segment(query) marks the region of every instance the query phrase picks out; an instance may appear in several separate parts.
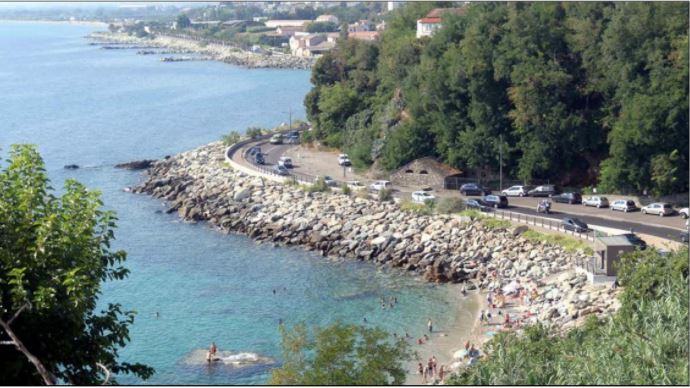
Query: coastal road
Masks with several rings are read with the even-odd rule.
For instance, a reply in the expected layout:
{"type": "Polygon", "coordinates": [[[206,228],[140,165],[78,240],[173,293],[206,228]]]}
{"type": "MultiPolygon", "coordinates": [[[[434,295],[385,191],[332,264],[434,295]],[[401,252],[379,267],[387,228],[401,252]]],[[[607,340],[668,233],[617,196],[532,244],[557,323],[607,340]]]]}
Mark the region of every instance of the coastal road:
{"type": "MultiPolygon", "coordinates": [[[[600,209],[578,205],[572,205],[556,203],[552,203],[552,213],[548,215],[541,214],[539,215],[556,220],[560,220],[565,217],[576,217],[589,224],[618,229],[633,231],[675,241],[680,241],[680,234],[684,229],[685,220],[678,216],[660,217],[642,214],[638,211],[630,213],[613,212],[608,209],[600,209]]],[[[336,172],[341,171],[334,153],[332,164],[330,160],[312,163],[308,166],[300,166],[297,158],[293,157],[294,171],[307,175],[328,175],[339,178],[336,172]],[[328,164],[323,167],[319,164],[328,164]]],[[[293,149],[296,145],[289,144],[273,145],[265,140],[245,146],[259,145],[265,157],[266,165],[276,164],[280,157],[287,153],[292,154],[293,149]]],[[[534,208],[538,199],[529,197],[525,198],[510,197],[509,201],[511,205],[507,210],[521,214],[536,215],[534,208]]],[[[465,198],[456,191],[437,192],[438,197],[458,196],[465,198]]],[[[409,195],[404,188],[394,194],[400,198],[409,195]]],[[[366,184],[363,178],[362,183],[366,184]]],[[[349,179],[358,179],[354,177],[349,179]]]]}

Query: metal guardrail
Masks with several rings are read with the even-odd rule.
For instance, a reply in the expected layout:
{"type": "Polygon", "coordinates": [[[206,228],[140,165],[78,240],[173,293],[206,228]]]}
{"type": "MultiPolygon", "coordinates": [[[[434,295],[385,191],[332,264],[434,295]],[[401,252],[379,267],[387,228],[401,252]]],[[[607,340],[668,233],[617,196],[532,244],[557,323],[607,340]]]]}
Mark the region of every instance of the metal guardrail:
{"type": "Polygon", "coordinates": [[[505,210],[495,209],[485,212],[493,217],[539,227],[567,234],[588,241],[595,241],[597,237],[605,237],[609,235],[600,231],[590,229],[586,232],[577,232],[573,230],[565,229],[560,221],[549,218],[518,213],[505,210]]]}

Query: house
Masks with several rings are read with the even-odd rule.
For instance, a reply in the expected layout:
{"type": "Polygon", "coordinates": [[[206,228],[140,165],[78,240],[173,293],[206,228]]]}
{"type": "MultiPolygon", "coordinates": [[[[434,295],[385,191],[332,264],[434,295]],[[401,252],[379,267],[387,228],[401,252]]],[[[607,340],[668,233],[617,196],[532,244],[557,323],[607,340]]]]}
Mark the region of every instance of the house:
{"type": "Polygon", "coordinates": [[[297,33],[304,32],[305,28],[302,26],[281,26],[276,29],[275,35],[283,37],[288,38],[296,34],[297,33]]]}
{"type": "Polygon", "coordinates": [[[348,32],[356,32],[371,31],[375,29],[375,28],[371,22],[367,20],[360,20],[348,25],[348,32]]]}
{"type": "Polygon", "coordinates": [[[222,23],[219,21],[191,21],[191,27],[197,29],[203,29],[216,26],[218,26],[222,23]]]}
{"type": "Polygon", "coordinates": [[[430,187],[437,189],[445,189],[450,179],[463,175],[461,171],[442,163],[431,157],[425,157],[415,160],[403,166],[390,176],[390,180],[394,185],[417,188],[430,187]]]}
{"type": "Polygon", "coordinates": [[[620,257],[624,254],[635,250],[635,246],[626,238],[622,236],[611,236],[607,237],[599,237],[595,242],[595,257],[596,261],[591,269],[596,274],[604,274],[607,276],[616,276],[618,263],[620,262],[620,257]]]}
{"type": "Polygon", "coordinates": [[[263,23],[268,27],[275,28],[286,26],[295,27],[303,27],[313,21],[309,20],[268,20],[263,23]]]}
{"type": "Polygon", "coordinates": [[[319,23],[319,22],[323,23],[327,23],[329,22],[333,23],[338,24],[338,18],[334,15],[321,15],[316,18],[315,22],[319,23]]]}
{"type": "Polygon", "coordinates": [[[375,41],[379,39],[380,35],[378,31],[362,31],[358,32],[349,32],[348,35],[348,39],[354,39],[366,41],[375,41]]]}
{"type": "Polygon", "coordinates": [[[399,8],[403,5],[403,2],[399,1],[388,1],[387,4],[387,9],[389,12],[399,8]]]}
{"type": "Polygon", "coordinates": [[[335,41],[338,36],[323,34],[314,34],[298,35],[296,34],[290,38],[289,44],[292,55],[303,57],[313,57],[321,55],[325,52],[330,50],[335,47],[335,41]]]}
{"type": "Polygon", "coordinates": [[[461,8],[436,8],[430,11],[424,18],[417,20],[417,24],[416,37],[419,38],[426,36],[430,36],[441,27],[442,23],[443,14],[452,14],[461,15],[465,13],[467,8],[463,7],[461,8]]]}

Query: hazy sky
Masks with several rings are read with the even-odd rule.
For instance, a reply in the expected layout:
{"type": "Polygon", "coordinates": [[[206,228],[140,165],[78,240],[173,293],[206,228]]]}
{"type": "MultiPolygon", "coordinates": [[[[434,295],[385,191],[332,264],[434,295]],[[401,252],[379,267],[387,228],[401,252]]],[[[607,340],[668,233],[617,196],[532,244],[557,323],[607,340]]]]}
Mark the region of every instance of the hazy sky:
{"type": "Polygon", "coordinates": [[[144,1],[140,2],[136,1],[126,2],[56,2],[4,2],[0,1],[0,8],[5,9],[12,8],[27,9],[50,8],[78,8],[101,7],[117,7],[123,5],[152,5],[156,4],[165,5],[176,5],[182,7],[191,5],[214,4],[218,2],[186,2],[182,3],[174,2],[160,2],[144,1]]]}

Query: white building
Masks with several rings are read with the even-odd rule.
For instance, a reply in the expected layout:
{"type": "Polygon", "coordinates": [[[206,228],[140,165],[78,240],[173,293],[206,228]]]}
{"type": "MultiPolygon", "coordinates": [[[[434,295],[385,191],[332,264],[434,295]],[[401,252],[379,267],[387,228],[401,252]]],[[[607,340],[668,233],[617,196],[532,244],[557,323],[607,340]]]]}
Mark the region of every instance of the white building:
{"type": "Polygon", "coordinates": [[[302,27],[312,22],[311,20],[268,20],[264,22],[266,26],[272,28],[276,28],[284,26],[287,27],[302,27]]]}
{"type": "Polygon", "coordinates": [[[417,20],[417,24],[416,37],[419,38],[426,36],[430,36],[442,26],[442,18],[444,14],[455,14],[462,15],[466,10],[465,6],[462,8],[437,8],[430,11],[424,18],[417,20]]]}
{"type": "Polygon", "coordinates": [[[328,14],[323,14],[325,15],[321,15],[316,18],[315,22],[331,22],[337,25],[339,23],[339,19],[336,16],[328,14]]]}

